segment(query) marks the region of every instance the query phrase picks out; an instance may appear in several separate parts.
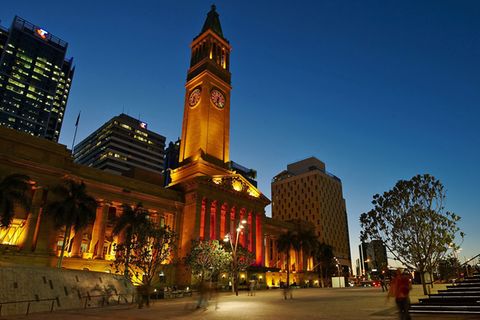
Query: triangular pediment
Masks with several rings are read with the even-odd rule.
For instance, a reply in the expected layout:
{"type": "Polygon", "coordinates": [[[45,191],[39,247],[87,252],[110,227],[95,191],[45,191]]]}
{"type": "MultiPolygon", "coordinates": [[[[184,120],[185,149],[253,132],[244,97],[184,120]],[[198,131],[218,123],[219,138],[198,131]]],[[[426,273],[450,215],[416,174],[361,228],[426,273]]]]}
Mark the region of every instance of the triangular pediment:
{"type": "Polygon", "coordinates": [[[231,174],[225,175],[214,175],[210,177],[202,177],[208,180],[218,187],[232,192],[236,192],[245,196],[262,200],[268,204],[270,201],[261,191],[245,178],[241,175],[233,172],[231,174]]]}

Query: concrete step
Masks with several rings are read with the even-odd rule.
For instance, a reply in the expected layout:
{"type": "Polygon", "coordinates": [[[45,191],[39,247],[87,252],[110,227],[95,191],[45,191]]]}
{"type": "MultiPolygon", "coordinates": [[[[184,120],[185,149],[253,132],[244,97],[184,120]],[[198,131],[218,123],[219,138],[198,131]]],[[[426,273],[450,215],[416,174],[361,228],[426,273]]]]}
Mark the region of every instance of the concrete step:
{"type": "Polygon", "coordinates": [[[463,285],[447,286],[447,290],[471,289],[469,288],[478,289],[480,290],[480,285],[478,284],[463,284],[463,285]]]}
{"type": "Polygon", "coordinates": [[[440,313],[455,314],[480,314],[480,306],[472,306],[450,305],[428,305],[417,304],[411,305],[410,312],[413,313],[437,313],[442,314],[440,313]]]}
{"type": "Polygon", "coordinates": [[[419,299],[421,305],[436,305],[440,304],[447,305],[451,305],[480,306],[480,296],[432,296],[428,298],[419,299]]]}
{"type": "MultiPolygon", "coordinates": [[[[448,290],[438,290],[438,294],[441,295],[459,296],[464,295],[480,295],[480,290],[454,290],[456,291],[448,290]]],[[[433,296],[437,294],[432,294],[429,296],[433,296]]]]}

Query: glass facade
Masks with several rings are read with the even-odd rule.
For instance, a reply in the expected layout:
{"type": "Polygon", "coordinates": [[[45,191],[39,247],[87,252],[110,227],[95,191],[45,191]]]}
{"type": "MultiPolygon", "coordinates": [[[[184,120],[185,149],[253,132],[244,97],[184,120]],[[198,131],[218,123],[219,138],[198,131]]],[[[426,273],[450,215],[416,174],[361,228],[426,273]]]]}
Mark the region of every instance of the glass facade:
{"type": "Polygon", "coordinates": [[[73,59],[65,60],[66,53],[68,44],[45,30],[19,17],[15,17],[10,29],[0,27],[0,125],[45,138],[49,140],[58,141],[69,94],[74,70],[72,65],[73,59]]]}

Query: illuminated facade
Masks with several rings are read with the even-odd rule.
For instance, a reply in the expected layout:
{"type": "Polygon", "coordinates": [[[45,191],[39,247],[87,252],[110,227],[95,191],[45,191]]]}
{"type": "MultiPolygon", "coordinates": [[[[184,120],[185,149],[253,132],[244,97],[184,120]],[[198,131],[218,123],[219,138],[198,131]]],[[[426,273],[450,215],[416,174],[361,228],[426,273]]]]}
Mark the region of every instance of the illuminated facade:
{"type": "Polygon", "coordinates": [[[41,28],[19,17],[15,17],[10,29],[0,28],[0,125],[58,142],[74,71],[72,59],[66,60],[67,43],[41,28]]]}
{"type": "MultiPolygon", "coordinates": [[[[229,58],[230,45],[223,35],[218,16],[213,5],[200,34],[193,40],[191,65],[187,77],[181,145],[171,144],[170,184],[165,189],[161,181],[154,181],[149,178],[135,179],[106,168],[107,160],[129,159],[132,146],[144,157],[148,148],[159,147],[163,151],[164,137],[156,141],[143,123],[124,115],[112,119],[75,147],[75,162],[66,147],[49,141],[0,127],[0,177],[13,173],[21,173],[30,176],[33,182],[33,205],[29,212],[17,210],[13,224],[7,229],[0,230],[0,252],[9,254],[0,254],[0,260],[46,265],[55,265],[63,240],[64,231],[55,229],[43,210],[50,196],[48,189],[65,177],[84,181],[89,194],[96,198],[99,205],[94,222],[79,232],[72,231],[72,239],[68,244],[63,265],[67,268],[112,272],[113,246],[122,240],[122,235],[112,235],[113,220],[121,214],[122,203],[132,205],[141,202],[155,223],[169,225],[178,235],[176,265],[165,266],[165,285],[188,286],[194,280],[190,271],[182,259],[190,251],[193,240],[223,240],[227,233],[235,238],[239,221],[246,220],[245,228],[239,235],[239,243],[253,254],[255,262],[250,271],[239,276],[244,280],[257,279],[261,285],[277,287],[286,281],[286,268],[292,270],[291,283],[315,285],[312,259],[294,251],[291,252],[291,265],[287,266],[286,255],[277,251],[276,240],[281,234],[296,227],[291,223],[265,217],[265,207],[271,202],[256,188],[255,171],[231,162],[229,158],[230,86],[229,58]],[[179,151],[178,164],[175,154],[179,151]]],[[[157,158],[159,169],[162,165],[163,154],[156,156],[150,154],[147,158],[157,158]]],[[[117,162],[115,168],[125,165],[117,162]]]]}
{"type": "MultiPolygon", "coordinates": [[[[229,69],[230,44],[224,37],[217,12],[213,5],[201,31],[191,44],[191,61],[187,76],[181,144],[180,145],[179,167],[171,171],[171,183],[168,187],[183,191],[185,198],[184,210],[179,223],[179,246],[178,254],[180,259],[189,252],[193,240],[222,240],[228,232],[235,238],[236,227],[239,221],[245,219],[247,223],[245,231],[240,234],[240,243],[255,255],[255,264],[261,267],[264,263],[263,238],[263,223],[265,216],[265,206],[270,202],[255,186],[242,176],[229,168],[230,89],[231,76],[229,69]]],[[[191,283],[191,274],[186,266],[182,266],[183,270],[179,270],[176,281],[180,284],[191,283]]]]}
{"type": "MultiPolygon", "coordinates": [[[[164,188],[160,185],[116,175],[74,163],[69,151],[65,146],[43,139],[0,127],[0,178],[12,173],[20,173],[28,175],[32,181],[32,205],[29,213],[17,208],[14,220],[9,228],[0,230],[0,261],[6,260],[35,265],[54,265],[62,244],[64,231],[55,229],[51,219],[44,213],[44,208],[50,197],[49,189],[60,183],[62,178],[68,178],[84,182],[90,195],[97,199],[98,205],[95,221],[85,228],[76,233],[72,227],[72,237],[67,248],[64,266],[68,268],[112,272],[110,264],[114,257],[114,244],[121,241],[122,234],[115,236],[112,232],[114,218],[122,214],[122,204],[134,205],[141,202],[148,211],[152,220],[160,225],[169,225],[174,231],[177,227],[177,220],[183,208],[183,198],[181,193],[164,188]]],[[[173,269],[169,271],[169,280],[174,281],[173,269]]]]}
{"type": "Polygon", "coordinates": [[[83,165],[100,169],[112,173],[122,175],[126,175],[134,169],[138,168],[161,175],[164,165],[164,157],[165,137],[147,129],[147,124],[131,117],[125,114],[120,114],[107,122],[94,132],[74,147],[74,154],[75,162],[83,165]]]}
{"type": "Polygon", "coordinates": [[[274,177],[272,181],[272,218],[283,221],[302,220],[312,224],[320,241],[333,246],[335,254],[347,274],[351,266],[351,259],[347,215],[345,201],[343,197],[341,179],[325,171],[325,164],[319,160],[312,157],[288,165],[286,170],[274,177]]]}

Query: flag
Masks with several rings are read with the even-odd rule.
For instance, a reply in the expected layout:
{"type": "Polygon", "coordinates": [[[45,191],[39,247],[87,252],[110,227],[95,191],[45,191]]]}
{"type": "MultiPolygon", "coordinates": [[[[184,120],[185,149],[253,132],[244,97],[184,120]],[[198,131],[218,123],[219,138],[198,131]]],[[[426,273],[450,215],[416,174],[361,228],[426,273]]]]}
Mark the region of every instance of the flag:
{"type": "Polygon", "coordinates": [[[80,116],[81,111],[80,111],[77,117],[75,125],[77,127],[79,122],[80,116]]]}

